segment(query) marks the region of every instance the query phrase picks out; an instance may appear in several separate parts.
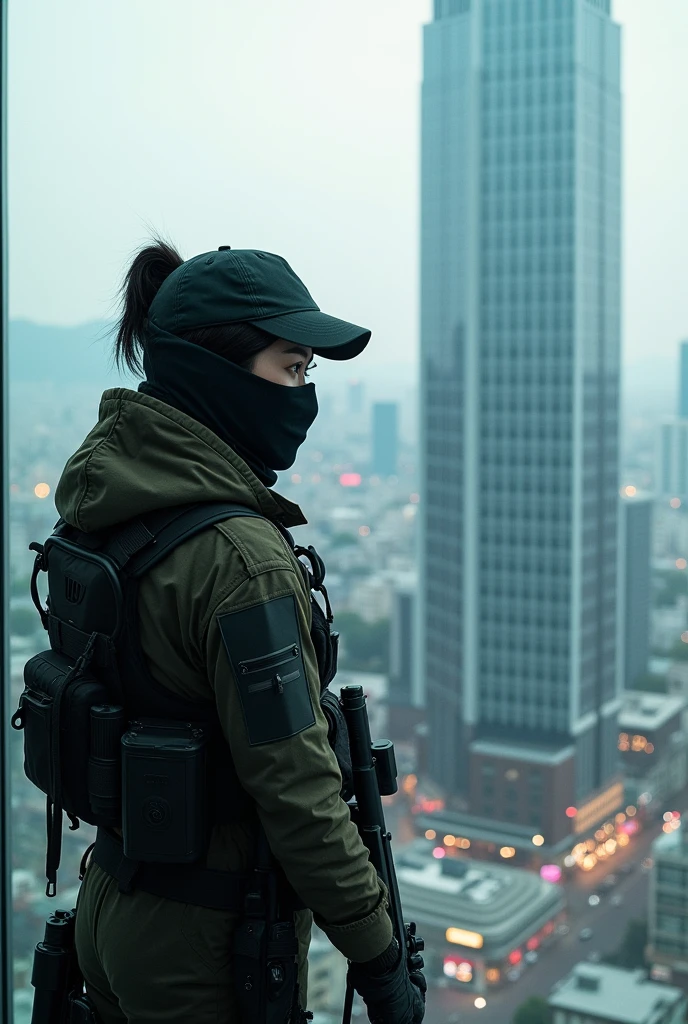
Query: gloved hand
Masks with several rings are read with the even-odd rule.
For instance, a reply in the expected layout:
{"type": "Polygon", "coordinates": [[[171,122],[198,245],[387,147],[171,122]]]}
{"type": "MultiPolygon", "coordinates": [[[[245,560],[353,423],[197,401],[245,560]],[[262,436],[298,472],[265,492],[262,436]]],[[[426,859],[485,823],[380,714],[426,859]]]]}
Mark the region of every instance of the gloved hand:
{"type": "Polygon", "coordinates": [[[371,1024],[421,1024],[425,1013],[425,995],[427,983],[421,969],[423,965],[422,958],[418,956],[419,966],[409,974],[404,958],[401,954],[397,940],[393,939],[387,950],[374,960],[362,963],[351,963],[349,967],[349,980],[365,1002],[371,1024]]]}

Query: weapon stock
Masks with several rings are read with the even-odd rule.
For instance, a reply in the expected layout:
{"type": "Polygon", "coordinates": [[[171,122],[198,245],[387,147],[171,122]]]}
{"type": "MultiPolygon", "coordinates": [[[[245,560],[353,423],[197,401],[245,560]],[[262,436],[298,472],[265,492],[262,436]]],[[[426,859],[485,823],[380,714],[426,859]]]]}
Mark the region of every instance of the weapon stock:
{"type": "MultiPolygon", "coordinates": [[[[393,744],[387,740],[372,743],[365,696],[361,685],[342,686],[340,701],[347,724],[353,771],[357,826],[362,839],[370,854],[370,859],[389,892],[389,911],[395,936],[401,950],[405,952],[409,973],[422,965],[420,954],[424,947],[423,941],[416,933],[415,923],[404,924],[402,909],[391,845],[392,837],[385,824],[382,796],[397,792],[396,767],[393,744]]],[[[350,1019],[354,991],[348,986],[344,1014],[344,1024],[350,1019]]]]}

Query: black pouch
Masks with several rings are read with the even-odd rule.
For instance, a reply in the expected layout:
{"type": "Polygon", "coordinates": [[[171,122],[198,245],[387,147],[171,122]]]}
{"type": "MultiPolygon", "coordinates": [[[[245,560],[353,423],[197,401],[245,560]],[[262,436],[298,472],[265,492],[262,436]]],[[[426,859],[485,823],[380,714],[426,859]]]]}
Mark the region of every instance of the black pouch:
{"type": "Polygon", "coordinates": [[[90,759],[91,706],[107,704],[109,696],[105,686],[86,667],[75,673],[75,666],[63,655],[51,649],[30,658],[24,669],[25,687],[12,720],[13,728],[24,731],[24,769],[28,778],[53,802],[59,797],[61,806],[68,815],[94,825],[102,823],[92,811],[84,764],[90,759]]]}
{"type": "Polygon", "coordinates": [[[206,732],[201,725],[143,718],[133,722],[122,738],[122,830],[125,856],[136,861],[183,864],[196,862],[205,851],[208,837],[206,732]]]}

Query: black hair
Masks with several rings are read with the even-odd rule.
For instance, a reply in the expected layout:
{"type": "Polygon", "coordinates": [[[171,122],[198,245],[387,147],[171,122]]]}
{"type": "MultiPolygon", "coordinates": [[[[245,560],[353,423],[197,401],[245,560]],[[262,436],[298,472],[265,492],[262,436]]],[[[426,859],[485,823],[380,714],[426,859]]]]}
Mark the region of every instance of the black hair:
{"type": "MultiPolygon", "coordinates": [[[[121,369],[125,367],[135,375],[141,375],[143,368],[142,358],[145,346],[145,325],[151,303],[165,279],[184,262],[175,247],[170,243],[155,236],[150,242],[137,251],[125,275],[120,289],[121,313],[117,325],[114,354],[116,363],[121,369]]],[[[256,356],[276,340],[273,336],[246,322],[195,328],[185,333],[185,339],[211,351],[244,368],[251,369],[256,356]]]]}

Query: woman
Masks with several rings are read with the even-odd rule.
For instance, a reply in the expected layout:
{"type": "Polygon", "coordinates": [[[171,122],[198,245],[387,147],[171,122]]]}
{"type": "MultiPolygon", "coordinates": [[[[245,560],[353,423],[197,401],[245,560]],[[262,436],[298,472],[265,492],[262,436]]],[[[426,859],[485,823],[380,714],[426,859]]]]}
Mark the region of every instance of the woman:
{"type": "MultiPolygon", "coordinates": [[[[423,1020],[423,975],[409,979],[386,909],[386,897],[340,793],[342,782],[321,708],[317,654],[312,641],[309,585],[285,537],[285,528],[306,523],[299,508],[272,490],[277,470],[289,468],[318,411],[314,385],[306,382],[313,354],[336,359],[350,359],[363,350],[371,333],[322,313],[283,258],[254,250],[233,251],[227,246],[184,262],[171,246],[158,240],[139,251],[125,277],[116,359],[147,377],[136,391],[118,387],[103,394],[98,422],[65,468],[55,496],[61,518],[82,531],[102,531],[153,510],[209,501],[233,502],[261,515],[227,519],[186,540],[142,578],[138,600],[139,639],[149,674],[167,691],[191,701],[214,701],[231,762],[250,807],[235,820],[214,825],[203,865],[224,872],[246,872],[252,865],[260,829],[303,909],[298,911],[300,1006],[306,1006],[305,963],[312,914],[337,948],[351,961],[350,978],[367,1004],[371,1021],[407,1024],[423,1020]],[[277,713],[265,716],[241,677],[247,650],[257,664],[272,657],[286,636],[297,665],[286,688],[277,713]]],[[[93,855],[78,898],[77,949],[88,992],[103,1024],[226,1023],[240,1020],[230,963],[237,913],[166,898],[116,881],[93,855]]]]}

